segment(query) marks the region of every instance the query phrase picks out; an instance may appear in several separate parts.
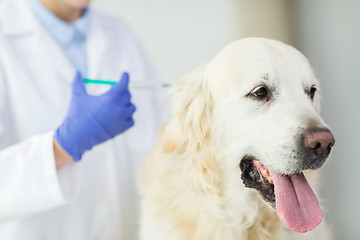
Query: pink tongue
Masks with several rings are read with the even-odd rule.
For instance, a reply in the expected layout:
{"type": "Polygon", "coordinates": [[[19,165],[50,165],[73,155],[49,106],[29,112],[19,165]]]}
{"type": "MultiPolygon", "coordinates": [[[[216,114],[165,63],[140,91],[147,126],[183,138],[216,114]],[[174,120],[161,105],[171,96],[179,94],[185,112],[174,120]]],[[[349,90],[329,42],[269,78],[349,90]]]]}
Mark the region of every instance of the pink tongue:
{"type": "Polygon", "coordinates": [[[316,197],[303,174],[295,174],[288,177],[274,172],[270,171],[271,176],[273,180],[275,191],[276,204],[277,214],[282,222],[289,228],[297,232],[301,232],[303,233],[311,230],[321,223],[323,215],[322,210],[320,209],[318,201],[316,197]]]}

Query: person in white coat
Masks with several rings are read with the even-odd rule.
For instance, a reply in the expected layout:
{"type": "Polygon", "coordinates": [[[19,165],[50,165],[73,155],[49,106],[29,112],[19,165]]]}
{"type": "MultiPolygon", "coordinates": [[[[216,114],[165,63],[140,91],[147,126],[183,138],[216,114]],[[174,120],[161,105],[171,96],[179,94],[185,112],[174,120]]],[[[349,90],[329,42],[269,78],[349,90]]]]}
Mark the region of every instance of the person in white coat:
{"type": "Polygon", "coordinates": [[[19,239],[23,240],[106,239],[137,240],[138,214],[138,199],[136,181],[136,171],[153,146],[157,130],[167,115],[167,108],[162,90],[145,90],[128,88],[128,82],[145,81],[149,84],[157,85],[159,79],[130,29],[121,21],[97,12],[89,6],[90,0],[5,0],[0,7],[0,239],[5,240],[19,239]],[[121,77],[120,81],[108,90],[99,85],[83,86],[82,77],[96,79],[115,80],[121,77]]]}

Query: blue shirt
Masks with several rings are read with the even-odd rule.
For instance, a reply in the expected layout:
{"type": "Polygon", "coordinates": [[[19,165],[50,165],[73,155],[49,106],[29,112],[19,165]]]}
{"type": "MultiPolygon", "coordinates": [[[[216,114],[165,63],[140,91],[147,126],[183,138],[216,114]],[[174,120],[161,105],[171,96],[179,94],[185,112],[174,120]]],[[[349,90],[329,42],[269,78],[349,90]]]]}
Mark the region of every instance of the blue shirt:
{"type": "Polygon", "coordinates": [[[52,36],[62,49],[67,57],[77,70],[81,72],[83,76],[87,74],[87,65],[86,44],[90,23],[89,13],[90,9],[88,7],[84,13],[82,17],[72,23],[68,23],[62,20],[49,10],[38,0],[29,0],[30,6],[32,9],[34,14],[39,21],[52,36]]]}

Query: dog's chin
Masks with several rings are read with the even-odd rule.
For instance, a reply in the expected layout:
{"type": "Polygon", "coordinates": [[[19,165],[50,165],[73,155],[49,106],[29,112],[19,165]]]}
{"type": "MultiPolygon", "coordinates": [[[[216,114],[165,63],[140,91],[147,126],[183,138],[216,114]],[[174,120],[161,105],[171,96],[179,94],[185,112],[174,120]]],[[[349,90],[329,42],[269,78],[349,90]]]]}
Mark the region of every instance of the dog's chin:
{"type": "Polygon", "coordinates": [[[254,157],[247,155],[241,160],[240,165],[241,173],[241,178],[243,181],[244,185],[248,188],[256,189],[261,195],[266,202],[267,202],[275,209],[276,205],[275,198],[274,185],[267,169],[262,166],[261,162],[254,157]]]}

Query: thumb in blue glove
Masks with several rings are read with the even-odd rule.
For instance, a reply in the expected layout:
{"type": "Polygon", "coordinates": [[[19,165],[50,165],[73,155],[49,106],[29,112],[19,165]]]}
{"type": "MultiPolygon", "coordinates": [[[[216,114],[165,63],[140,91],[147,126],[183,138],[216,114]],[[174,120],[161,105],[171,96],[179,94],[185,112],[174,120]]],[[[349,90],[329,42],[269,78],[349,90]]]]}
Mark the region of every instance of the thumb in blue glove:
{"type": "Polygon", "coordinates": [[[108,91],[102,95],[94,96],[88,95],[84,86],[81,74],[78,72],[75,76],[72,86],[72,96],[68,112],[64,120],[55,133],[55,139],[66,152],[76,161],[80,160],[84,152],[91,149],[96,145],[104,142],[127,130],[135,124],[132,116],[135,111],[135,107],[131,102],[131,96],[128,89],[129,77],[128,73],[123,73],[121,80],[108,91]]]}

